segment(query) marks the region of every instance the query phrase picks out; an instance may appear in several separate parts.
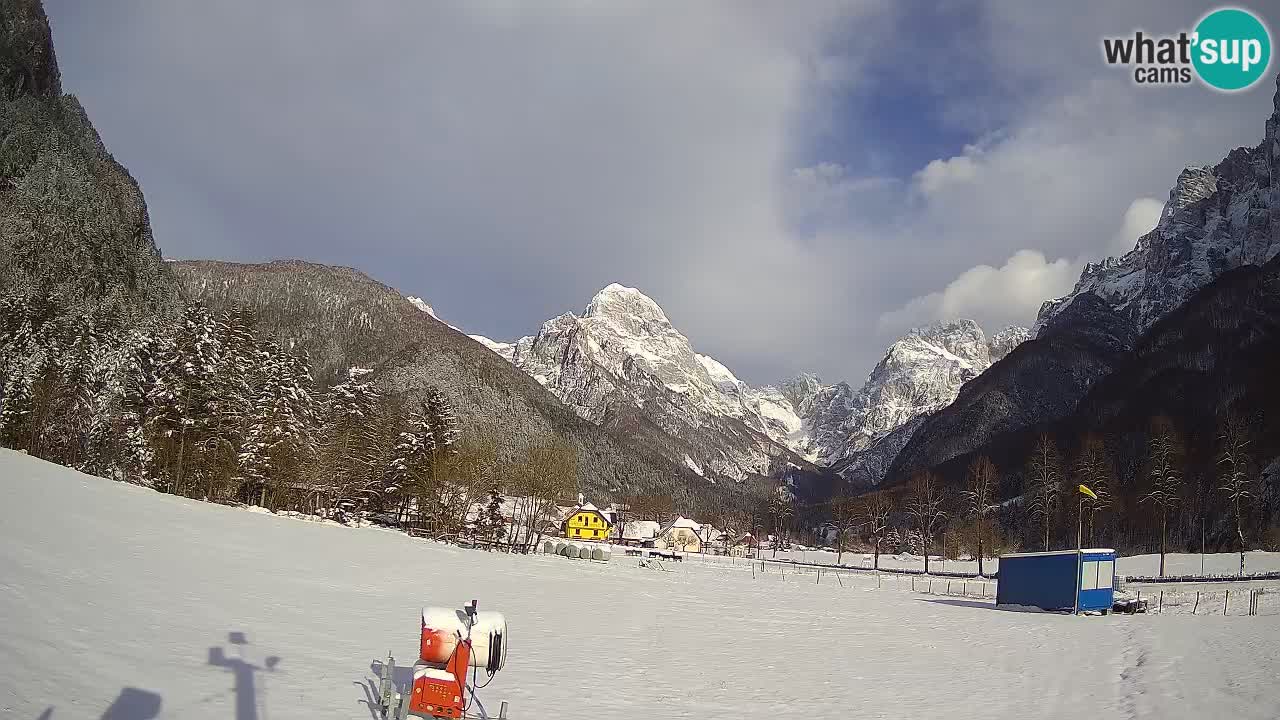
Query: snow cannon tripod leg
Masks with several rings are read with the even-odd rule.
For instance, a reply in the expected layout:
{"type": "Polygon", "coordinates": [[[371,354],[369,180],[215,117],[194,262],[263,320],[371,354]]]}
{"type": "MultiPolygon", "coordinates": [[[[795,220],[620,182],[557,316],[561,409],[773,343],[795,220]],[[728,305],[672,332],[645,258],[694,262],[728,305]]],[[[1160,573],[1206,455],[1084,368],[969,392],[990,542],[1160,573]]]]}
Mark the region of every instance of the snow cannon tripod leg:
{"type": "Polygon", "coordinates": [[[380,672],[379,695],[381,717],[385,720],[392,716],[392,702],[396,694],[397,689],[394,684],[394,658],[389,653],[387,659],[383,664],[380,672]]]}

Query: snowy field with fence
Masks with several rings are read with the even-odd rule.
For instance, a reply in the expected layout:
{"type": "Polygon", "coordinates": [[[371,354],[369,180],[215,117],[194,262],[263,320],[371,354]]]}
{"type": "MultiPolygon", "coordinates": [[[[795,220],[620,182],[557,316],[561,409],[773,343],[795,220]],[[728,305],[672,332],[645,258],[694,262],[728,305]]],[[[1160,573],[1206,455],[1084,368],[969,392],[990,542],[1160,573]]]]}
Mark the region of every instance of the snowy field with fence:
{"type": "Polygon", "coordinates": [[[480,694],[492,704],[507,699],[512,719],[921,717],[1012,718],[1273,718],[1280,703],[1280,616],[1167,615],[1088,617],[997,610],[987,598],[946,594],[934,577],[934,594],[910,591],[908,576],[771,566],[713,560],[641,565],[638,558],[615,552],[607,563],[549,555],[520,556],[463,549],[376,528],[349,528],[213,505],[94,478],[7,451],[0,451],[0,626],[0,706],[4,717],[60,720],[103,717],[110,707],[132,708],[131,720],[154,718],[372,719],[366,696],[377,662],[389,650],[404,659],[416,649],[420,605],[458,606],[476,597],[482,609],[504,611],[511,629],[507,668],[480,694]]]}
{"type": "MultiPolygon", "coordinates": [[[[824,550],[779,550],[775,556],[767,548],[760,553],[763,559],[792,560],[799,563],[837,565],[837,553],[824,550]]],[[[1159,556],[1155,554],[1118,557],[1117,573],[1124,576],[1156,576],[1159,569],[1159,556]]],[[[1239,568],[1239,553],[1209,553],[1204,556],[1203,573],[1211,575],[1235,575],[1239,568]]],[[[1199,575],[1202,571],[1200,554],[1169,554],[1166,558],[1166,575],[1199,575]]],[[[1280,572],[1280,552],[1251,551],[1246,554],[1246,573],[1280,572]]],[[[944,560],[938,556],[930,556],[930,570],[936,572],[977,574],[976,560],[944,560]]],[[[906,554],[894,555],[881,554],[880,568],[923,571],[924,557],[906,554]]],[[[872,567],[872,555],[859,552],[846,552],[840,559],[840,565],[857,568],[872,567]]],[[[984,572],[989,574],[998,570],[998,558],[989,558],[984,561],[984,572]]]]}

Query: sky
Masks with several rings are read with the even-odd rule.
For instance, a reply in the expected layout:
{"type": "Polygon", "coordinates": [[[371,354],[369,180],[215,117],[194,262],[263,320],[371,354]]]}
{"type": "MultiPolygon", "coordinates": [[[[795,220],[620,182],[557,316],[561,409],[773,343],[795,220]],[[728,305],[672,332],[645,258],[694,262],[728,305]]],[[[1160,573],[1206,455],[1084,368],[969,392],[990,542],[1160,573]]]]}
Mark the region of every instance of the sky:
{"type": "MultiPolygon", "coordinates": [[[[1031,325],[1041,302],[1069,292],[1085,262],[1122,252],[1153,226],[1181,168],[1215,163],[1235,146],[1259,144],[1270,109],[1277,65],[1250,91],[1223,95],[1200,86],[1138,87],[1127,71],[1102,63],[1101,37],[1189,30],[1212,4],[1176,1],[1045,3],[963,1],[639,2],[586,0],[445,2],[304,0],[199,2],[46,0],[65,90],[79,96],[108,148],[142,184],[157,241],[166,257],[258,261],[293,258],[350,266],[432,305],[440,318],[468,332],[505,340],[534,333],[544,320],[582,307],[612,281],[638,288],[656,300],[698,351],[715,357],[748,382],[765,385],[804,371],[859,384],[894,339],[916,325],[970,316],[992,332],[1010,323],[1031,325]]],[[[1252,6],[1276,28],[1280,6],[1252,6]]]]}

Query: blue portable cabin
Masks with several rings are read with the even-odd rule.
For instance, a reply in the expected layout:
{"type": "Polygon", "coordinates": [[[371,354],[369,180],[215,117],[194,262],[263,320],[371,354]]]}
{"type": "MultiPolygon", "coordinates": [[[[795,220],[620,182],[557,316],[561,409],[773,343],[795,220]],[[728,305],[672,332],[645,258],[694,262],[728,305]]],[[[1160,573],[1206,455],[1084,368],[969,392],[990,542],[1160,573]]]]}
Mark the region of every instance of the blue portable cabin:
{"type": "Polygon", "coordinates": [[[1084,611],[1109,611],[1113,605],[1114,589],[1115,551],[1111,549],[1083,549],[1078,560],[1076,550],[1009,554],[1000,557],[997,587],[997,604],[1028,606],[1051,610],[1072,610],[1075,606],[1077,583],[1079,588],[1079,610],[1084,611]],[[1077,578],[1077,563],[1081,569],[1077,578]]]}

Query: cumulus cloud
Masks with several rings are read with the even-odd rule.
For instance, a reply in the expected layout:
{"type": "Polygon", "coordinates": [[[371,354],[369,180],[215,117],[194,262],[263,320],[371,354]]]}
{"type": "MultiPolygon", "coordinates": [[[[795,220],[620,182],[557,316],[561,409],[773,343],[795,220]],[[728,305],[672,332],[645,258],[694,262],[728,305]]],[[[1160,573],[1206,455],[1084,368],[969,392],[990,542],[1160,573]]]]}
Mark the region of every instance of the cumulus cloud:
{"type": "Polygon", "coordinates": [[[1114,237],[1112,245],[1109,249],[1112,255],[1122,255],[1135,247],[1137,239],[1154,229],[1160,218],[1163,211],[1164,203],[1152,198],[1140,198],[1133,201],[1125,212],[1121,227],[1114,237]]]}
{"type": "Polygon", "coordinates": [[[914,177],[917,188],[928,197],[934,195],[950,186],[972,181],[978,176],[980,150],[974,146],[967,146],[964,154],[946,159],[936,159],[931,161],[921,170],[916,173],[914,177]]]}
{"type": "Polygon", "coordinates": [[[295,257],[354,266],[410,295],[420,296],[461,328],[496,338],[518,337],[615,280],[650,293],[699,348],[758,384],[806,369],[830,378],[861,378],[894,336],[926,317],[955,312],[995,323],[1014,313],[1028,323],[1040,301],[1069,287],[1069,260],[1132,242],[1150,210],[1132,199],[1164,196],[1184,164],[1215,162],[1236,144],[1257,142],[1271,102],[1268,90],[1224,95],[1200,88],[1140,89],[1099,62],[1098,38],[1137,27],[1174,32],[1201,14],[1190,0],[1048,6],[979,0],[950,6],[922,33],[923,5],[882,2],[686,3],[675,13],[664,3],[311,3],[304,0],[148,3],[47,0],[65,86],[82,100],[111,151],[140,179],[159,243],[167,255],[247,260],[295,257]],[[959,23],[956,42],[937,42],[959,23]]]}
{"type": "Polygon", "coordinates": [[[1079,275],[1082,265],[1063,259],[1048,261],[1042,252],[1031,250],[1019,250],[998,268],[987,265],[978,265],[963,272],[942,290],[912,299],[901,307],[881,315],[879,320],[880,328],[893,330],[924,325],[941,320],[971,317],[990,330],[1012,324],[1027,324],[1045,299],[1061,296],[1071,289],[1079,275]]]}

